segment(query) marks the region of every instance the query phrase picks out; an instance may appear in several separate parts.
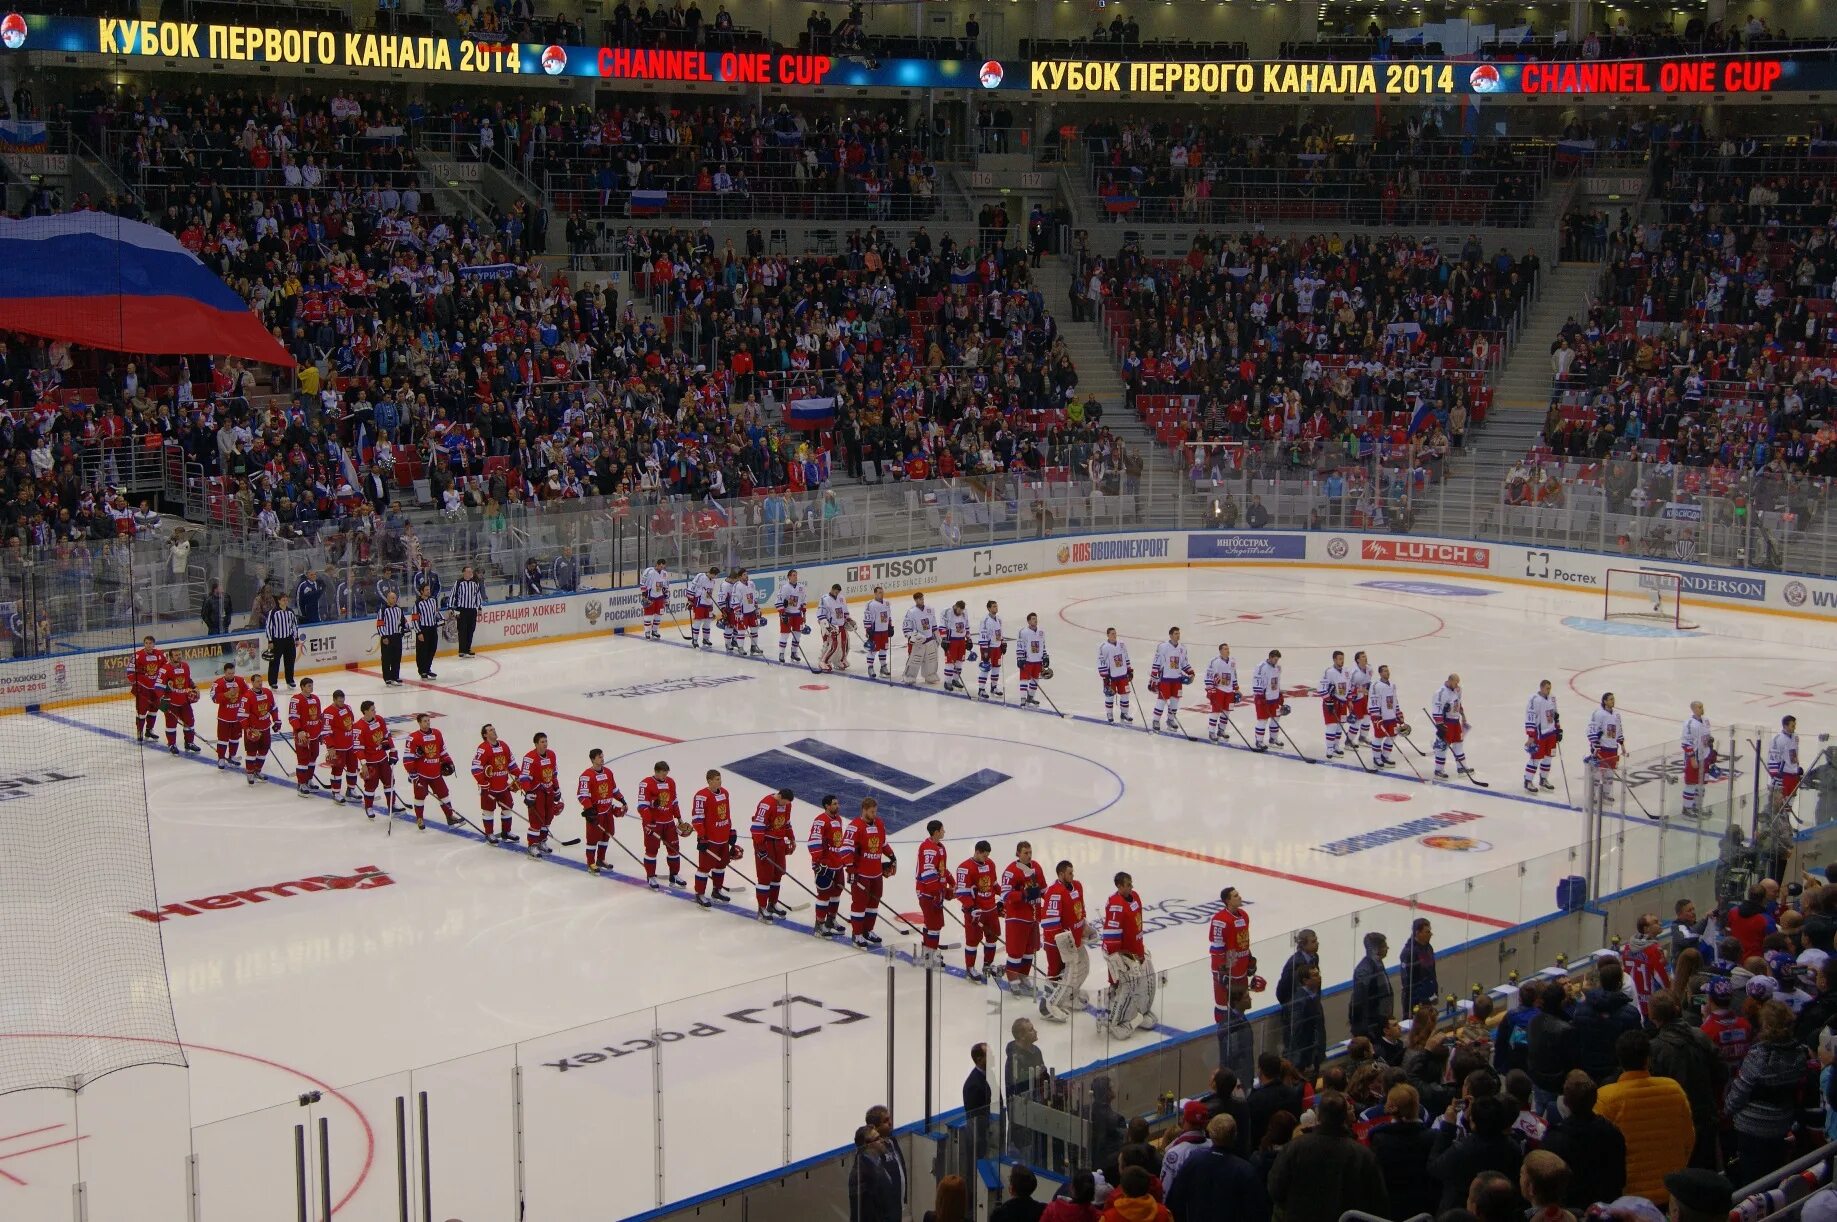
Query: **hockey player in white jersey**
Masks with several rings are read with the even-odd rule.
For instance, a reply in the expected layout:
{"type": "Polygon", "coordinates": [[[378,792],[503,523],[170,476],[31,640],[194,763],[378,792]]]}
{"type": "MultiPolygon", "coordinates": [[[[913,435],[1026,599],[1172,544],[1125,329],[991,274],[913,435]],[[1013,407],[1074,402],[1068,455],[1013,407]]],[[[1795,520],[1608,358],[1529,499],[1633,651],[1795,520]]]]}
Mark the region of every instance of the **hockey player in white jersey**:
{"type": "Polygon", "coordinates": [[[1437,734],[1433,752],[1434,774],[1437,779],[1450,779],[1445,767],[1447,755],[1452,750],[1457,771],[1471,777],[1472,773],[1465,762],[1464,737],[1470,726],[1465,717],[1458,674],[1450,674],[1434,695],[1429,711],[1437,734]]]}
{"type": "Polygon", "coordinates": [[[719,619],[727,653],[737,653],[739,637],[733,596],[734,588],[734,573],[718,577],[714,584],[715,612],[719,619]]]}
{"type": "Polygon", "coordinates": [[[890,678],[889,651],[894,628],[893,609],[885,596],[883,587],[875,586],[873,596],[864,607],[863,624],[866,640],[866,666],[869,675],[890,678]]]}
{"type": "Polygon", "coordinates": [[[1588,761],[1591,778],[1591,801],[1605,805],[1611,797],[1613,782],[1617,778],[1621,754],[1625,747],[1624,730],[1621,716],[1616,710],[1614,693],[1608,692],[1602,696],[1599,706],[1591,715],[1587,733],[1590,749],[1588,761]]]}
{"type": "Polygon", "coordinates": [[[1040,703],[1036,695],[1040,681],[1050,676],[1050,661],[1043,632],[1038,627],[1037,613],[1028,613],[1023,628],[1017,633],[1016,644],[1021,705],[1031,707],[1040,703]]]}
{"type": "Polygon", "coordinates": [[[1526,749],[1527,757],[1523,778],[1523,787],[1528,792],[1553,791],[1555,787],[1549,780],[1552,759],[1562,738],[1560,716],[1552,690],[1552,682],[1546,679],[1540,682],[1538,690],[1528,699],[1525,716],[1526,749]]]}
{"type": "Polygon", "coordinates": [[[970,624],[965,601],[960,599],[939,614],[938,629],[943,651],[944,691],[967,691],[961,677],[964,662],[970,651],[970,624]]]}
{"type": "Polygon", "coordinates": [[[990,599],[985,605],[985,616],[978,631],[979,671],[978,699],[996,698],[1006,700],[1001,684],[1001,667],[1006,647],[1003,624],[999,614],[998,602],[990,599]]]}
{"type": "Polygon", "coordinates": [[[1699,819],[1703,814],[1702,802],[1704,782],[1721,776],[1712,728],[1707,720],[1704,702],[1694,700],[1690,705],[1690,714],[1683,726],[1680,745],[1684,760],[1683,815],[1699,819]]]}
{"type": "Polygon", "coordinates": [[[904,683],[915,684],[922,678],[927,685],[936,686],[939,682],[939,661],[940,647],[936,619],[931,609],[925,605],[923,592],[913,594],[914,605],[908,609],[902,623],[902,631],[906,639],[908,654],[904,674],[904,683]]]}
{"type": "Polygon", "coordinates": [[[668,600],[670,576],[665,562],[661,558],[641,572],[638,583],[642,602],[643,640],[661,640],[660,621],[668,600]]]}
{"type": "Polygon", "coordinates": [[[1370,687],[1369,696],[1369,714],[1375,766],[1381,769],[1396,768],[1396,761],[1393,757],[1396,738],[1407,734],[1409,728],[1402,715],[1401,697],[1392,679],[1388,665],[1380,665],[1370,687]]]}
{"type": "Polygon", "coordinates": [[[735,611],[737,624],[736,649],[738,653],[738,633],[744,633],[747,646],[746,652],[752,656],[763,656],[764,652],[759,644],[759,634],[763,621],[757,588],[752,581],[747,570],[743,568],[737,572],[730,591],[730,598],[735,611]]]}
{"type": "Polygon", "coordinates": [[[1236,661],[1231,658],[1229,643],[1220,643],[1216,657],[1210,660],[1203,680],[1209,706],[1208,723],[1208,740],[1222,744],[1228,740],[1228,720],[1231,708],[1240,695],[1236,661]]]}
{"type": "Polygon", "coordinates": [[[823,648],[821,666],[824,671],[846,671],[848,667],[849,632],[855,626],[840,583],[832,585],[821,601],[818,614],[822,627],[823,648]]]}
{"type": "Polygon", "coordinates": [[[1256,716],[1253,750],[1262,753],[1276,740],[1280,731],[1279,719],[1289,711],[1283,700],[1281,684],[1281,651],[1272,649],[1253,674],[1252,691],[1256,716]]]}
{"type": "Polygon", "coordinates": [[[720,569],[716,566],[703,573],[697,573],[687,587],[687,598],[691,616],[690,643],[704,650],[712,650],[712,626],[719,613],[717,604],[720,569]]]}
{"type": "Polygon", "coordinates": [[[1184,687],[1194,679],[1195,675],[1178,627],[1170,627],[1167,640],[1158,643],[1148,682],[1155,695],[1150,732],[1161,733],[1162,716],[1166,713],[1170,733],[1178,730],[1178,706],[1184,687]]]}
{"type": "Polygon", "coordinates": [[[1369,705],[1369,691],[1373,678],[1366,652],[1362,650],[1353,655],[1352,665],[1346,669],[1348,692],[1348,709],[1344,727],[1347,745],[1371,745],[1369,705]]]}
{"type": "Polygon", "coordinates": [[[774,591],[772,605],[779,618],[778,662],[785,662],[788,645],[799,661],[803,660],[803,651],[797,638],[808,633],[806,623],[807,593],[796,569],[791,569],[774,591]]]}
{"type": "Polygon", "coordinates": [[[1116,704],[1120,697],[1122,721],[1132,723],[1130,690],[1133,678],[1132,665],[1126,645],[1118,639],[1117,629],[1111,627],[1106,629],[1105,639],[1098,647],[1097,670],[1103,690],[1107,722],[1115,722],[1116,704]]]}
{"type": "Polygon", "coordinates": [[[1316,695],[1321,699],[1326,756],[1330,759],[1344,755],[1343,735],[1349,711],[1349,684],[1344,667],[1345,656],[1343,651],[1336,650],[1332,652],[1330,664],[1324,671],[1316,695]]]}
{"type": "Polygon", "coordinates": [[[1799,740],[1796,730],[1796,716],[1789,715],[1782,717],[1781,730],[1772,737],[1767,754],[1766,767],[1771,780],[1770,795],[1770,811],[1776,816],[1788,810],[1803,777],[1803,772],[1799,757],[1799,740]]]}

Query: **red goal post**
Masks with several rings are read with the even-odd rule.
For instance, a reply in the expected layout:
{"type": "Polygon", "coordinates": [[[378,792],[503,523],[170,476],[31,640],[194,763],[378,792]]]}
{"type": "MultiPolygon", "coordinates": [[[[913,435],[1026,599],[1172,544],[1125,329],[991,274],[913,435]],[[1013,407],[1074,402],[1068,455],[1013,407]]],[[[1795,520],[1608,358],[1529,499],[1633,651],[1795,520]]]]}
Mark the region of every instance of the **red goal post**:
{"type": "Polygon", "coordinates": [[[1683,580],[1680,574],[1662,570],[1609,568],[1604,579],[1604,620],[1638,620],[1666,625],[1678,630],[1690,630],[1698,627],[1684,618],[1682,596],[1683,580]]]}

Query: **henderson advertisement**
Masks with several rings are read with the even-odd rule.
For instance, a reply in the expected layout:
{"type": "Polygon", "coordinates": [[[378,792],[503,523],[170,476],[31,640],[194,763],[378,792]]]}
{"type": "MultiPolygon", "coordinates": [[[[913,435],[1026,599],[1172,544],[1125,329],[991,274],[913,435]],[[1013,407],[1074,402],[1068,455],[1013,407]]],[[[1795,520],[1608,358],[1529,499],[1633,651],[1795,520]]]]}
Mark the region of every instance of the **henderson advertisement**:
{"type": "Polygon", "coordinates": [[[1837,62],[1816,56],[1717,55],[1643,59],[1537,62],[1419,59],[1408,61],[1151,61],[871,59],[772,51],[706,49],[696,50],[491,42],[430,36],[112,17],[85,18],[7,13],[0,17],[0,51],[103,55],[128,60],[142,57],[162,67],[189,61],[225,68],[248,65],[336,69],[384,75],[413,72],[465,78],[537,77],[798,88],[824,87],[1026,91],[1039,95],[1111,95],[1186,100],[1268,97],[1332,99],[1467,97],[1757,95],[1837,88],[1837,62]]]}
{"type": "MultiPolygon", "coordinates": [[[[1097,575],[1116,569],[1302,564],[1380,572],[1416,572],[1545,586],[1578,593],[1577,614],[1599,613],[1603,577],[1609,569],[1646,569],[1679,575],[1686,605],[1766,611],[1837,623],[1837,581],[1786,574],[1725,570],[1637,558],[1411,536],[1209,530],[1185,532],[1131,532],[979,545],[803,566],[799,574],[809,590],[824,590],[839,582],[856,609],[878,584],[898,603],[914,591],[971,593],[1009,581],[1078,573],[1097,575]]],[[[480,613],[477,640],[482,647],[511,646],[609,633],[637,625],[641,607],[633,590],[619,589],[492,603],[480,613]]],[[[0,709],[49,705],[126,693],[131,649],[116,649],[0,662],[0,709]]],[[[303,663],[310,669],[376,667],[372,620],[304,627],[303,663]]],[[[161,642],[165,651],[190,659],[194,677],[204,686],[222,660],[233,660],[245,671],[259,664],[260,638],[245,634],[222,641],[161,642]]],[[[771,589],[786,570],[769,568],[754,572],[764,588],[771,589]]],[[[679,582],[672,603],[682,599],[679,582]]]]}

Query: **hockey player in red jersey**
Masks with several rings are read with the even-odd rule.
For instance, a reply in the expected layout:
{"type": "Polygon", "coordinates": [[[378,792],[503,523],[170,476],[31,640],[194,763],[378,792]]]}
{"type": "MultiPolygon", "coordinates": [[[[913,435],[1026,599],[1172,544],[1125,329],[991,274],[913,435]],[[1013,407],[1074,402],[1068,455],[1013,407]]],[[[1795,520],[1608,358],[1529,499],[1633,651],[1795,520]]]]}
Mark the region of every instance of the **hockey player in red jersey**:
{"type": "Polygon", "coordinates": [[[131,684],[135,702],[137,740],[156,741],[155,720],[160,708],[160,682],[167,663],[167,655],[159,649],[153,636],[148,634],[132,656],[130,667],[131,684]]]}
{"type": "Polygon", "coordinates": [[[974,845],[972,857],[960,863],[955,872],[955,897],[962,906],[962,920],[965,933],[964,960],[967,978],[978,983],[993,980],[1000,929],[999,901],[997,871],[991,858],[992,844],[982,839],[974,845]],[[981,951],[981,966],[976,965],[978,946],[981,951]]]}
{"type": "Polygon", "coordinates": [[[707,909],[734,898],[727,893],[727,862],[740,860],[746,853],[740,846],[740,834],[734,830],[733,796],[721,782],[720,769],[709,768],[707,778],[708,783],[696,791],[689,813],[689,826],[695,829],[695,902],[707,909]],[[713,899],[706,894],[711,880],[714,884],[713,899]]]}
{"type": "Polygon", "coordinates": [[[1081,987],[1089,972],[1089,958],[1086,946],[1090,939],[1082,884],[1076,881],[1073,862],[1061,860],[1055,867],[1056,881],[1045,890],[1041,930],[1047,962],[1046,974],[1052,982],[1052,991],[1039,999],[1040,1014],[1054,1022],[1066,1022],[1074,1008],[1084,1002],[1081,987]]]}
{"type": "Polygon", "coordinates": [[[860,813],[846,828],[842,847],[850,882],[851,925],[856,946],[863,948],[880,945],[882,940],[874,931],[885,879],[893,876],[897,869],[897,860],[889,843],[886,828],[877,814],[878,801],[870,797],[862,800],[860,813]]]}
{"type": "MultiPolygon", "coordinates": [[[[585,857],[589,873],[600,874],[606,867],[607,844],[614,838],[617,818],[626,812],[627,804],[611,770],[604,766],[603,750],[596,748],[589,752],[589,767],[581,773],[577,786],[577,798],[585,824],[585,857]]],[[[474,771],[478,770],[478,761],[475,756],[474,771]]],[[[481,744],[480,751],[484,751],[487,744],[481,744]]],[[[487,813],[487,827],[491,821],[487,813]]]]}
{"type": "Polygon", "coordinates": [[[1023,840],[1016,845],[1016,858],[1001,874],[1000,887],[1006,979],[1011,990],[1021,993],[1033,992],[1034,957],[1041,949],[1040,926],[1040,909],[1046,886],[1042,867],[1033,859],[1031,843],[1023,840]]]}
{"type": "Polygon", "coordinates": [[[347,794],[355,795],[358,787],[358,768],[356,746],[356,713],[347,702],[343,689],[335,689],[330,704],[326,707],[324,739],[329,773],[328,786],[333,800],[341,804],[345,802],[347,794]]]}
{"type": "Polygon", "coordinates": [[[1251,953],[1250,916],[1244,909],[1241,895],[1235,887],[1225,887],[1220,894],[1222,907],[1214,914],[1209,925],[1210,954],[1215,996],[1215,1022],[1227,1022],[1232,989],[1249,987],[1257,963],[1251,953]]]}
{"type": "Polygon", "coordinates": [[[178,728],[183,725],[186,751],[197,753],[200,749],[196,738],[194,706],[200,696],[185,659],[169,656],[159,675],[159,707],[163,713],[164,731],[169,753],[179,755],[178,728]]]}
{"type": "Polygon", "coordinates": [[[272,746],[272,735],[279,731],[281,724],[275,692],[267,686],[265,676],[258,671],[250,676],[249,688],[242,702],[243,722],[243,740],[247,784],[256,784],[272,746]]]}
{"type": "Polygon", "coordinates": [[[481,728],[481,741],[475,752],[471,772],[480,790],[480,803],[486,842],[491,843],[495,835],[498,843],[511,844],[515,839],[512,823],[514,774],[515,770],[511,749],[500,738],[494,726],[488,723],[481,728]],[[497,825],[500,811],[502,819],[501,833],[497,825]]]}
{"type": "Polygon", "coordinates": [[[518,771],[518,786],[525,800],[527,828],[526,836],[528,856],[535,857],[553,852],[548,845],[549,827],[562,810],[558,763],[554,752],[549,749],[546,732],[533,735],[532,748],[520,761],[518,771]]]}
{"type": "Polygon", "coordinates": [[[355,727],[356,752],[362,764],[364,783],[363,805],[366,816],[372,819],[376,818],[375,797],[380,786],[385,796],[385,811],[392,819],[398,807],[393,770],[398,758],[395,742],[386,722],[376,712],[374,701],[365,700],[360,707],[360,716],[355,727]]]}
{"type": "Polygon", "coordinates": [[[820,812],[811,825],[806,846],[810,856],[816,888],[815,922],[813,932],[820,936],[836,937],[848,932],[839,920],[839,903],[845,880],[846,857],[844,853],[846,822],[840,814],[839,799],[834,795],[826,795],[822,800],[820,812]]]}
{"type": "Polygon", "coordinates": [[[927,836],[919,844],[914,857],[914,886],[921,914],[922,944],[919,960],[921,966],[943,967],[940,939],[945,922],[945,904],[947,897],[954,893],[952,873],[948,860],[948,851],[943,839],[944,825],[941,820],[934,819],[927,822],[927,836]]]}
{"type": "Polygon", "coordinates": [[[643,863],[650,888],[657,891],[662,886],[656,875],[656,860],[660,847],[665,853],[669,884],[678,887],[685,886],[685,880],[680,875],[680,837],[693,831],[692,826],[682,819],[676,785],[667,762],[661,760],[654,766],[653,774],[641,783],[638,804],[643,833],[644,856],[643,863]]]}
{"type": "Polygon", "coordinates": [[[455,772],[455,765],[447,750],[442,732],[432,726],[432,715],[422,711],[415,716],[417,728],[407,736],[404,746],[405,770],[411,780],[414,816],[417,828],[425,830],[424,803],[430,791],[437,799],[449,827],[461,822],[453,807],[446,778],[455,772]]]}
{"type": "Polygon", "coordinates": [[[324,730],[324,713],[312,679],[304,676],[300,682],[300,690],[289,699],[288,720],[292,732],[296,766],[295,771],[297,792],[304,797],[316,786],[314,778],[324,730]]]}
{"type": "Polygon", "coordinates": [[[750,829],[755,865],[755,898],[760,920],[768,923],[777,918],[789,914],[789,909],[779,903],[779,891],[789,858],[796,850],[796,839],[792,824],[793,790],[784,788],[762,798],[755,808],[750,829]]]}
{"type": "Polygon", "coordinates": [[[243,703],[248,691],[248,684],[237,675],[234,662],[226,662],[220,675],[212,684],[208,697],[216,707],[216,748],[219,770],[237,765],[243,730],[243,703]]]}
{"type": "Polygon", "coordinates": [[[1114,875],[1115,890],[1106,904],[1101,939],[1107,963],[1110,986],[1105,999],[1103,1026],[1114,1039],[1126,1039],[1136,1031],[1156,1024],[1152,1008],[1157,982],[1152,962],[1143,940],[1143,904],[1127,871],[1114,875]]]}

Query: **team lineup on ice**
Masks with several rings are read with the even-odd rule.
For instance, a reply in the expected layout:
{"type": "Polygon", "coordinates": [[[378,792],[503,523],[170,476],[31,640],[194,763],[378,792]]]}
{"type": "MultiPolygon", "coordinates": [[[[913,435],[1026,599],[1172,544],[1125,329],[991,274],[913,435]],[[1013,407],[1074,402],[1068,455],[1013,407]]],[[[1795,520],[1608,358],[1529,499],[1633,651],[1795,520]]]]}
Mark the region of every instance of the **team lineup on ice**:
{"type": "MultiPolygon", "coordinates": [[[[1305,927],[1320,931],[1326,985],[1350,976],[1362,929],[1402,934],[1425,913],[1447,946],[1542,913],[1584,833],[1583,786],[1614,785],[1622,753],[1668,740],[1686,747],[1686,798],[1712,774],[1714,724],[1766,724],[1837,698],[1837,685],[1813,679],[1837,651],[1812,625],[1694,607],[1695,630],[1606,631],[1581,593],[1472,580],[1242,566],[1055,575],[857,602],[780,578],[767,599],[726,575],[647,571],[643,631],[442,659],[438,677],[389,688],[369,665],[303,680],[285,699],[255,680],[242,703],[252,736],[227,721],[210,742],[208,694],[192,727],[167,715],[146,762],[161,910],[174,1002],[187,1043],[236,1052],[194,1064],[193,1123],[268,1105],[291,1089],[261,1057],[336,1084],[457,1057],[775,975],[830,971],[838,983],[822,1004],[868,1014],[880,985],[835,958],[912,960],[1051,1022],[1042,1043],[1069,1069],[1081,1031],[1142,1038],[1200,1029],[1305,927]],[[1157,967],[1211,958],[1218,989],[1156,997],[1157,967]],[[340,880],[322,891],[265,885],[318,874],[340,880]],[[1509,889],[1467,881],[1496,866],[1517,875],[1509,889]]],[[[121,735],[106,705],[39,715],[67,752],[87,734],[121,735]]],[[[1799,766],[1788,717],[1768,763],[1789,799],[1799,766]]],[[[944,1036],[994,1037],[981,1010],[944,1036]]],[[[1610,813],[1630,836],[1658,835],[1658,824],[1610,813]]],[[[1669,835],[1718,835],[1680,819],[1669,835]]]]}

